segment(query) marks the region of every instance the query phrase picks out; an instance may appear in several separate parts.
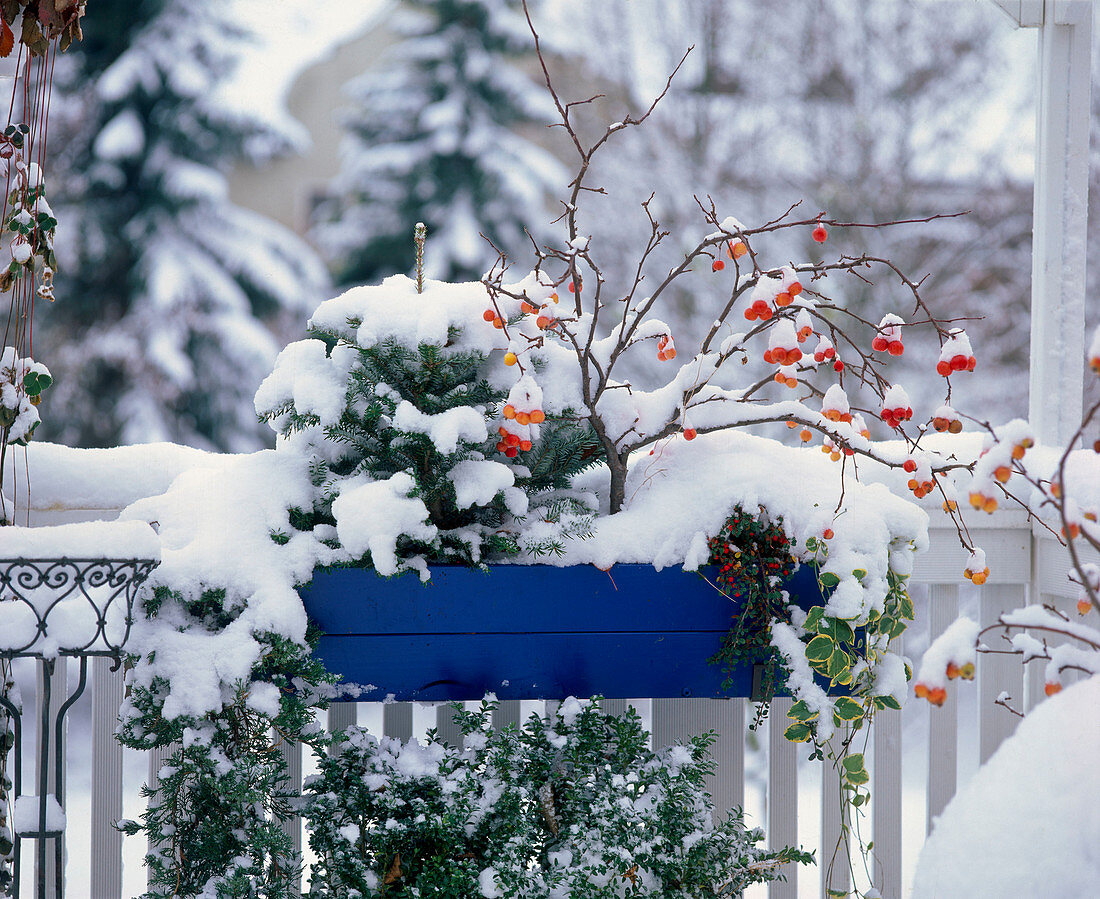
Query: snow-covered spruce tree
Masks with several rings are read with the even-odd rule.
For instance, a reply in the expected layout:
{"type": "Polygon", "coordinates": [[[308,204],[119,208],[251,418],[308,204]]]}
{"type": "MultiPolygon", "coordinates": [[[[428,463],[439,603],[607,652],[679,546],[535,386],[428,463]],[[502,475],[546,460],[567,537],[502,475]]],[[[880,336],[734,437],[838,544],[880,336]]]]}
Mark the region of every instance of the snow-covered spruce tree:
{"type": "Polygon", "coordinates": [[[256,396],[256,412],[287,440],[303,443],[311,456],[316,497],[313,508],[295,519],[299,528],[335,527],[334,539],[352,559],[387,575],[414,568],[427,578],[427,561],[482,565],[487,555],[524,553],[531,556],[560,552],[564,538],[585,534],[591,510],[566,490],[572,476],[600,460],[598,445],[587,423],[564,415],[548,423],[541,409],[541,390],[530,378],[513,385],[508,363],[485,337],[484,321],[468,327],[469,313],[484,309],[485,289],[477,282],[453,285],[429,281],[419,293],[417,282],[395,275],[376,287],[360,287],[322,305],[311,320],[312,338],[289,345],[256,396]],[[493,423],[501,411],[547,423],[540,438],[505,446],[493,423]],[[537,538],[520,540],[513,523],[528,515],[532,500],[548,526],[537,538]],[[426,317],[395,315],[390,311],[415,304],[430,311],[426,317]],[[393,514],[386,520],[356,510],[373,510],[383,501],[393,514]],[[500,449],[501,460],[487,458],[500,449]]]}
{"type": "Polygon", "coordinates": [[[326,276],[314,253],[281,226],[229,202],[224,173],[241,156],[288,145],[285,138],[244,111],[220,86],[233,66],[235,44],[247,39],[247,23],[235,20],[231,7],[216,0],[152,0],[138,4],[121,0],[99,0],[83,22],[86,38],[59,62],[54,83],[54,115],[49,144],[57,159],[60,269],[56,282],[59,301],[45,318],[58,381],[49,436],[66,443],[89,446],[167,440],[231,451],[256,449],[267,435],[252,413],[251,398],[279,347],[265,323],[281,312],[310,309],[326,276]]]}
{"type": "Polygon", "coordinates": [[[338,753],[319,755],[320,774],[308,784],[305,816],[317,862],[311,866],[311,898],[338,899],[345,897],[509,897],[513,899],[647,897],[737,896],[748,884],[774,880],[781,865],[791,861],[810,863],[813,858],[792,848],[763,850],[760,830],[747,830],[738,811],[716,825],[703,782],[712,765],[707,752],[713,737],[703,734],[687,744],[654,752],[633,708],[618,716],[604,715],[596,702],[568,699],[548,719],[533,715],[522,728],[491,729],[491,702],[476,712],[456,711],[466,746],[460,751],[432,738],[426,746],[384,738],[381,742],[356,727],[337,737],[338,753]]]}
{"type": "Polygon", "coordinates": [[[426,222],[432,238],[425,261],[428,277],[454,281],[477,279],[497,256],[485,237],[514,259],[530,249],[525,227],[541,242],[548,220],[547,201],[565,186],[564,169],[547,152],[515,131],[522,125],[544,125],[554,114],[547,96],[515,64],[532,51],[531,39],[517,0],[408,0],[394,18],[394,26],[402,38],[380,68],[364,73],[353,85],[343,168],[331,187],[333,199],[319,208],[315,237],[331,259],[341,283],[361,283],[413,270],[413,252],[407,238],[416,222],[426,222]]]}

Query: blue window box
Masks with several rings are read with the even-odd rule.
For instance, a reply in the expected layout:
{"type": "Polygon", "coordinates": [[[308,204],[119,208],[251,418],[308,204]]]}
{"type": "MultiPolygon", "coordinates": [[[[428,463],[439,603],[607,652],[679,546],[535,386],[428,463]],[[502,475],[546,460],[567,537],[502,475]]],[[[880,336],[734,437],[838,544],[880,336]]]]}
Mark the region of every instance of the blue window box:
{"type": "MultiPolygon", "coordinates": [[[[359,700],[452,701],[479,700],[489,691],[501,699],[552,699],[599,694],[610,698],[729,697],[754,695],[754,665],[744,665],[728,673],[708,661],[720,648],[737,606],[697,572],[630,564],[603,571],[591,566],[497,565],[488,574],[460,567],[433,566],[431,584],[423,585],[413,573],[387,579],[367,570],[347,568],[319,570],[301,593],[307,613],[322,633],[317,653],[328,670],[366,688],[359,700]]],[[[787,588],[793,601],[806,608],[823,601],[813,570],[805,566],[791,578],[787,588]]]]}

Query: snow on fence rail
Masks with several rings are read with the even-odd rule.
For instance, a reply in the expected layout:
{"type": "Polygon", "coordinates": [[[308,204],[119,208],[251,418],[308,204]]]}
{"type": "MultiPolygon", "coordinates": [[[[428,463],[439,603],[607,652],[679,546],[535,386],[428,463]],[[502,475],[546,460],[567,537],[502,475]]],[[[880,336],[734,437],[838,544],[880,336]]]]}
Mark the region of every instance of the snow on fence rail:
{"type": "MultiPolygon", "coordinates": [[[[874,844],[875,881],[885,899],[899,899],[925,833],[957,789],[961,762],[959,736],[977,734],[979,760],[983,762],[1014,729],[1018,717],[993,701],[1005,691],[1021,711],[1043,698],[1041,671],[1028,683],[1016,657],[984,655],[979,658],[976,705],[965,694],[961,706],[974,713],[969,717],[960,712],[959,690],[952,690],[942,709],[911,702],[900,715],[879,714],[871,739],[872,805],[868,825],[874,844]],[[913,839],[914,781],[922,787],[925,810],[919,839],[913,839]],[[908,832],[903,858],[903,827],[908,832]]],[[[815,894],[815,880],[824,895],[827,861],[838,838],[839,785],[832,771],[798,764],[806,749],[782,738],[789,700],[777,699],[761,735],[769,747],[765,774],[755,772],[745,732],[753,706],[745,700],[688,699],[633,700],[651,729],[656,745],[667,745],[708,729],[719,735],[714,751],[719,768],[710,788],[720,809],[746,803],[750,793],[764,791],[760,811],[747,802],[751,822],[766,828],[770,845],[800,844],[817,851],[818,870],[790,871],[788,882],[767,885],[769,898],[815,894]],[[821,782],[818,790],[799,789],[799,778],[821,782]],[[800,797],[803,813],[814,807],[813,818],[799,817],[800,797]]],[[[961,605],[976,600],[982,624],[992,623],[1000,612],[1021,605],[1025,598],[1071,608],[1075,597],[1066,580],[1066,554],[1053,538],[1033,530],[1023,513],[1001,512],[974,520],[971,536],[986,549],[992,576],[979,591],[960,577],[966,561],[953,528],[932,528],[930,550],[920,557],[912,581],[919,619],[906,635],[906,649],[915,656],[958,615],[961,605]]],[[[111,672],[109,659],[92,660],[91,821],[69,820],[67,841],[91,841],[87,894],[95,899],[122,899],[122,837],[113,825],[122,817],[123,793],[133,794],[141,784],[124,782],[123,751],[113,735],[122,696],[122,672],[111,672]]],[[[328,712],[328,726],[334,731],[360,719],[379,721],[386,735],[407,739],[415,733],[413,705],[337,703],[328,712]]],[[[100,501],[95,509],[53,509],[49,523],[112,517],[115,513],[100,501]]],[[[458,735],[447,706],[417,711],[415,718],[422,726],[428,715],[444,739],[458,735]]],[[[497,710],[494,721],[499,727],[520,720],[520,702],[507,702],[497,710]]],[[[292,776],[300,782],[306,760],[299,745],[285,747],[292,776]]],[[[84,895],[83,871],[69,870],[70,895],[84,895]]],[[[163,762],[163,753],[149,752],[147,776],[152,783],[163,762]]],[[[847,870],[837,865],[830,887],[846,887],[847,870]]],[[[67,673],[59,663],[54,694],[58,695],[67,673]]],[[[291,835],[300,847],[303,841],[299,823],[291,822],[291,835]]],[[[68,745],[68,759],[87,748],[68,745]]],[[[611,709],[623,709],[625,700],[611,700],[611,709]]]]}

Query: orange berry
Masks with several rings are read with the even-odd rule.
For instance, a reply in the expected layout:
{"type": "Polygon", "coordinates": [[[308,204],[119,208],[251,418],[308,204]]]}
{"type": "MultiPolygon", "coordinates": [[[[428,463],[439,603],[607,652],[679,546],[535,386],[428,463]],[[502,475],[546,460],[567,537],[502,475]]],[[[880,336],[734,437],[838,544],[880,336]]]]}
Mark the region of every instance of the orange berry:
{"type": "Polygon", "coordinates": [[[798,422],[789,419],[786,423],[788,428],[791,429],[798,427],[798,422]]]}
{"type": "Polygon", "coordinates": [[[1078,614],[1084,616],[1093,608],[1091,601],[1087,598],[1080,598],[1077,603],[1077,608],[1078,614]]]}
{"type": "Polygon", "coordinates": [[[1015,460],[1020,460],[1024,457],[1026,450],[1023,444],[1018,444],[1013,447],[1011,456],[1015,460]]]}
{"type": "Polygon", "coordinates": [[[915,460],[911,459],[906,459],[902,467],[907,472],[913,472],[917,469],[917,464],[915,460]]]}
{"type": "Polygon", "coordinates": [[[559,298],[558,294],[555,292],[550,294],[550,298],[555,304],[559,302],[559,298]]]}
{"type": "Polygon", "coordinates": [[[1058,683],[1049,682],[1045,684],[1044,689],[1046,696],[1050,697],[1062,691],[1062,685],[1058,683]]]}
{"type": "Polygon", "coordinates": [[[666,348],[665,353],[666,359],[671,360],[675,358],[677,353],[674,347],[671,347],[667,349],[666,348]]]}
{"type": "Polygon", "coordinates": [[[802,442],[809,442],[812,438],[812,433],[807,429],[805,429],[800,432],[800,438],[802,442]]]}
{"type": "Polygon", "coordinates": [[[519,445],[520,439],[518,435],[511,433],[507,433],[504,438],[505,444],[509,447],[515,447],[519,445]]]}
{"type": "Polygon", "coordinates": [[[822,534],[823,539],[828,540],[832,539],[834,535],[834,531],[830,528],[825,528],[822,534]]]}
{"type": "Polygon", "coordinates": [[[505,354],[504,359],[504,364],[507,366],[512,366],[516,364],[518,360],[517,355],[513,352],[510,351],[505,354]]]}
{"type": "Polygon", "coordinates": [[[497,329],[503,329],[504,325],[503,320],[499,316],[494,318],[492,322],[493,326],[497,329]]]}
{"type": "Polygon", "coordinates": [[[792,298],[796,297],[803,291],[803,287],[800,281],[794,281],[788,286],[787,291],[792,298]]]}
{"type": "Polygon", "coordinates": [[[496,312],[492,309],[487,309],[483,314],[483,319],[487,322],[492,322],[497,317],[496,312]]]}
{"type": "Polygon", "coordinates": [[[501,425],[498,429],[498,433],[501,437],[505,437],[508,433],[507,429],[501,425]]]}
{"type": "Polygon", "coordinates": [[[525,451],[530,451],[532,447],[532,442],[529,440],[521,440],[519,446],[520,450],[525,451]]]}
{"type": "Polygon", "coordinates": [[[507,404],[503,407],[502,414],[505,419],[514,419],[516,416],[516,412],[514,406],[511,404],[507,404]]]}
{"type": "Polygon", "coordinates": [[[960,674],[960,669],[958,665],[953,662],[949,662],[946,667],[946,676],[952,680],[957,678],[960,674]]]}
{"type": "Polygon", "coordinates": [[[953,500],[945,500],[942,505],[943,511],[948,512],[952,512],[957,510],[957,502],[953,500]]]}
{"type": "Polygon", "coordinates": [[[529,415],[530,422],[536,424],[542,423],[545,419],[545,415],[543,411],[539,409],[537,409],[530,412],[529,415]]]}
{"type": "Polygon", "coordinates": [[[504,452],[507,448],[507,443],[501,441],[496,444],[496,449],[501,452],[504,452]]]}
{"type": "Polygon", "coordinates": [[[786,307],[790,305],[792,301],[792,297],[789,291],[783,291],[776,295],[775,300],[776,306],[781,307],[786,307]]]}
{"type": "Polygon", "coordinates": [[[527,425],[530,421],[530,417],[528,413],[524,412],[517,412],[515,415],[515,419],[518,425],[527,425]]]}
{"type": "Polygon", "coordinates": [[[1012,475],[1012,471],[1011,466],[1003,465],[997,467],[994,472],[994,477],[1001,483],[1007,483],[1010,479],[1012,475]]]}
{"type": "Polygon", "coordinates": [[[930,703],[938,707],[943,705],[947,696],[946,689],[942,687],[937,687],[929,690],[927,698],[930,703]]]}
{"type": "Polygon", "coordinates": [[[1080,526],[1076,523],[1071,522],[1068,527],[1064,526],[1061,530],[1062,536],[1068,539],[1077,539],[1080,535],[1080,526]]]}
{"type": "Polygon", "coordinates": [[[539,315],[536,320],[536,324],[539,329],[546,329],[552,320],[547,316],[543,315],[539,315]]]}
{"type": "Polygon", "coordinates": [[[928,686],[923,683],[917,683],[914,688],[914,692],[917,698],[925,698],[928,696],[929,690],[928,686]]]}
{"type": "Polygon", "coordinates": [[[974,573],[971,578],[972,582],[977,586],[982,586],[986,581],[988,577],[988,568],[983,571],[974,573]]]}
{"type": "Polygon", "coordinates": [[[950,422],[948,429],[949,433],[956,434],[961,432],[963,428],[961,420],[955,419],[950,422]]]}
{"type": "Polygon", "coordinates": [[[539,311],[538,307],[533,305],[526,301],[521,301],[521,311],[527,314],[533,314],[539,311]]]}
{"type": "Polygon", "coordinates": [[[985,497],[983,504],[983,508],[985,512],[990,513],[994,512],[998,507],[998,500],[994,497],[985,497]]]}
{"type": "Polygon", "coordinates": [[[667,361],[668,357],[664,350],[659,350],[657,354],[657,359],[660,361],[667,361]]]}
{"type": "Polygon", "coordinates": [[[729,243],[729,254],[735,260],[740,258],[748,252],[748,249],[746,245],[743,241],[738,240],[738,241],[729,243]]]}

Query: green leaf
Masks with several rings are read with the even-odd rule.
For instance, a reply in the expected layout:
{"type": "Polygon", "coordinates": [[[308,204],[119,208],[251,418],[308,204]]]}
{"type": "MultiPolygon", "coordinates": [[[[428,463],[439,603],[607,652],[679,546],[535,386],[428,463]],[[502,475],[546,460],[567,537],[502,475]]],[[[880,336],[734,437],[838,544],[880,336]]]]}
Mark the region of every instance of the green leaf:
{"type": "Polygon", "coordinates": [[[901,613],[904,618],[908,620],[913,620],[915,616],[915,612],[913,603],[907,593],[903,593],[901,599],[901,613]]]}
{"type": "Polygon", "coordinates": [[[834,641],[830,638],[823,635],[815,636],[807,645],[806,650],[806,657],[811,663],[824,661],[830,658],[834,651],[835,647],[834,641]]]}
{"type": "Polygon", "coordinates": [[[877,709],[888,709],[900,710],[901,707],[899,702],[892,696],[876,696],[873,701],[877,709]]]}
{"type": "Polygon", "coordinates": [[[858,808],[866,802],[868,798],[866,794],[857,793],[851,800],[853,807],[858,808]]]}
{"type": "Polygon", "coordinates": [[[850,784],[861,785],[868,783],[870,779],[868,772],[864,769],[862,769],[856,772],[846,772],[846,779],[850,784]]]}
{"type": "Polygon", "coordinates": [[[824,607],[820,606],[814,606],[809,611],[803,626],[807,630],[811,631],[816,630],[824,614],[824,607]]]}
{"type": "Polygon", "coordinates": [[[788,711],[787,716],[801,722],[806,722],[811,721],[817,717],[819,713],[811,710],[802,699],[792,705],[788,711]]]}
{"type": "Polygon", "coordinates": [[[854,753],[844,757],[841,761],[842,766],[846,772],[858,771],[865,767],[865,756],[861,753],[854,753]]]}
{"type": "Polygon", "coordinates": [[[834,573],[830,572],[826,572],[821,574],[819,579],[822,586],[827,588],[836,587],[839,583],[839,577],[834,573]]]}
{"type": "Polygon", "coordinates": [[[829,658],[826,673],[833,680],[838,681],[846,674],[850,679],[850,667],[851,661],[847,654],[841,648],[836,648],[829,658]]]}
{"type": "Polygon", "coordinates": [[[867,576],[867,570],[860,568],[852,570],[852,574],[857,580],[861,580],[867,576]]]}
{"type": "Polygon", "coordinates": [[[844,720],[854,720],[863,716],[864,710],[863,706],[858,702],[849,697],[841,697],[837,699],[834,711],[844,720]]]}
{"type": "Polygon", "coordinates": [[[819,630],[823,634],[832,637],[835,641],[843,643],[849,643],[855,640],[855,633],[853,628],[844,620],[835,618],[825,618],[819,630]]]}
{"type": "Polygon", "coordinates": [[[785,730],[784,735],[787,740],[798,743],[808,741],[811,735],[811,728],[809,724],[799,722],[792,724],[785,730]]]}
{"type": "Polygon", "coordinates": [[[895,639],[905,632],[907,625],[904,621],[896,621],[891,627],[889,633],[891,639],[895,639]]]}

